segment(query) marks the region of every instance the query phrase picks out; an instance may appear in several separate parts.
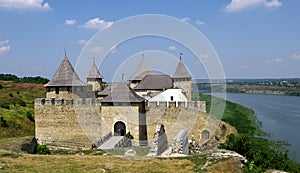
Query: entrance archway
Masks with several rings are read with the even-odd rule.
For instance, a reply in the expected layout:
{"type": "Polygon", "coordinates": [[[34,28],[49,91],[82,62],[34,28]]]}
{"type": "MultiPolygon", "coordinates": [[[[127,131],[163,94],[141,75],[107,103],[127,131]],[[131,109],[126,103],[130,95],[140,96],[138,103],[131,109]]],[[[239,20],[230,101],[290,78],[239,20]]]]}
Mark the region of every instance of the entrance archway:
{"type": "Polygon", "coordinates": [[[125,124],[121,121],[119,121],[115,123],[114,126],[114,136],[125,136],[126,134],[126,128],[125,124]]]}

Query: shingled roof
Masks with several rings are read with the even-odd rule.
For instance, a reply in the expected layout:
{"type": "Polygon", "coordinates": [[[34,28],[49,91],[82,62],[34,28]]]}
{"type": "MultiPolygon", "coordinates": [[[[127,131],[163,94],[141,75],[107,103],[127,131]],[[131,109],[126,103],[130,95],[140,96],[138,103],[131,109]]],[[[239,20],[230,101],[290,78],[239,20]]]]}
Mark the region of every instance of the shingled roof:
{"type": "Polygon", "coordinates": [[[81,81],[71,64],[67,57],[65,56],[59,67],[51,80],[45,85],[46,87],[53,86],[85,86],[85,84],[81,81]]]}
{"type": "Polygon", "coordinates": [[[170,76],[168,75],[146,75],[141,81],[134,89],[135,90],[161,90],[168,89],[173,87],[173,82],[170,76]]]}
{"type": "Polygon", "coordinates": [[[148,65],[145,59],[143,58],[142,60],[134,72],[131,78],[130,77],[131,82],[133,80],[141,80],[147,75],[151,75],[155,74],[153,72],[148,65]]]}
{"type": "MultiPolygon", "coordinates": [[[[145,99],[136,94],[133,90],[129,88],[127,84],[124,82],[119,82],[121,83],[116,83],[110,84],[112,85],[107,87],[109,87],[105,92],[109,95],[100,101],[103,102],[109,103],[112,102],[118,103],[141,102],[145,100],[145,99]],[[110,92],[107,91],[110,89],[110,92]]],[[[106,95],[105,93],[101,92],[100,91],[100,95],[106,95]]]]}
{"type": "Polygon", "coordinates": [[[191,76],[183,63],[182,59],[180,57],[180,61],[179,61],[175,72],[173,78],[190,78],[193,76],[191,76]]]}
{"type": "Polygon", "coordinates": [[[102,79],[103,77],[100,73],[95,63],[95,61],[94,61],[91,69],[90,70],[89,74],[87,78],[90,79],[102,79]]]}

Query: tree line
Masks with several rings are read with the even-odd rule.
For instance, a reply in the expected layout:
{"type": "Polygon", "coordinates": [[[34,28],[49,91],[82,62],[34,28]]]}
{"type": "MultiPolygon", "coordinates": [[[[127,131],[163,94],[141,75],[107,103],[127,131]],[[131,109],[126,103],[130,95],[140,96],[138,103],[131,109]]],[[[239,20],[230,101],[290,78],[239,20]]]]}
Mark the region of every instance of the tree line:
{"type": "Polygon", "coordinates": [[[0,74],[0,80],[7,81],[12,81],[18,83],[30,83],[41,84],[45,84],[49,82],[49,79],[38,76],[34,77],[24,77],[20,78],[15,75],[9,74],[0,74]]]}

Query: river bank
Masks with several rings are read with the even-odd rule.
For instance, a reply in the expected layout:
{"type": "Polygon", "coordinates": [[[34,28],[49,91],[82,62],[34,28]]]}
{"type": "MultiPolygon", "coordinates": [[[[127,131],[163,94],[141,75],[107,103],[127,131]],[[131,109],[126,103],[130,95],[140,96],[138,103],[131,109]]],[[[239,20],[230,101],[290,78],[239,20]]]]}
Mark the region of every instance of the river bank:
{"type": "Polygon", "coordinates": [[[300,106],[299,108],[300,99],[299,97],[287,96],[270,95],[250,94],[233,94],[229,93],[227,96],[227,100],[241,104],[254,110],[255,114],[257,118],[261,123],[261,130],[269,134],[268,139],[273,140],[278,140],[285,141],[291,145],[284,147],[285,149],[289,150],[289,156],[295,160],[300,163],[300,148],[297,146],[300,146],[300,140],[298,137],[298,133],[300,129],[299,125],[300,123],[300,106]]]}
{"type": "MultiPolygon", "coordinates": [[[[289,172],[300,171],[300,164],[293,161],[281,147],[285,144],[279,141],[275,141],[269,138],[262,127],[263,123],[260,119],[257,118],[257,114],[251,109],[241,105],[240,102],[236,102],[226,101],[226,104],[223,116],[221,119],[235,127],[239,133],[239,137],[231,137],[230,142],[223,146],[230,147],[226,148],[237,152],[247,157],[253,165],[248,165],[249,166],[245,168],[250,168],[254,166],[259,173],[267,168],[271,168],[277,169],[284,170],[289,172]],[[232,146],[237,146],[232,148],[232,146]]],[[[221,98],[215,97],[208,95],[200,94],[201,100],[207,101],[207,107],[208,112],[211,112],[210,108],[212,99],[216,99],[218,100],[217,104],[222,101],[225,102],[225,100],[221,98]]]]}

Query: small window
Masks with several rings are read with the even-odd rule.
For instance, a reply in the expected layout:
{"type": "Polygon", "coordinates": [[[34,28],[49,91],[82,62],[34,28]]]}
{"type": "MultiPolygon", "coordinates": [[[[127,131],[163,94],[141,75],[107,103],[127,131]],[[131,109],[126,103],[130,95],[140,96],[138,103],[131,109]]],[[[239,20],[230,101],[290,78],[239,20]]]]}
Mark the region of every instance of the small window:
{"type": "Polygon", "coordinates": [[[56,87],[55,89],[55,93],[58,94],[59,94],[59,87],[56,87]]]}
{"type": "Polygon", "coordinates": [[[170,97],[171,101],[175,100],[174,99],[173,96],[170,97]]]}

